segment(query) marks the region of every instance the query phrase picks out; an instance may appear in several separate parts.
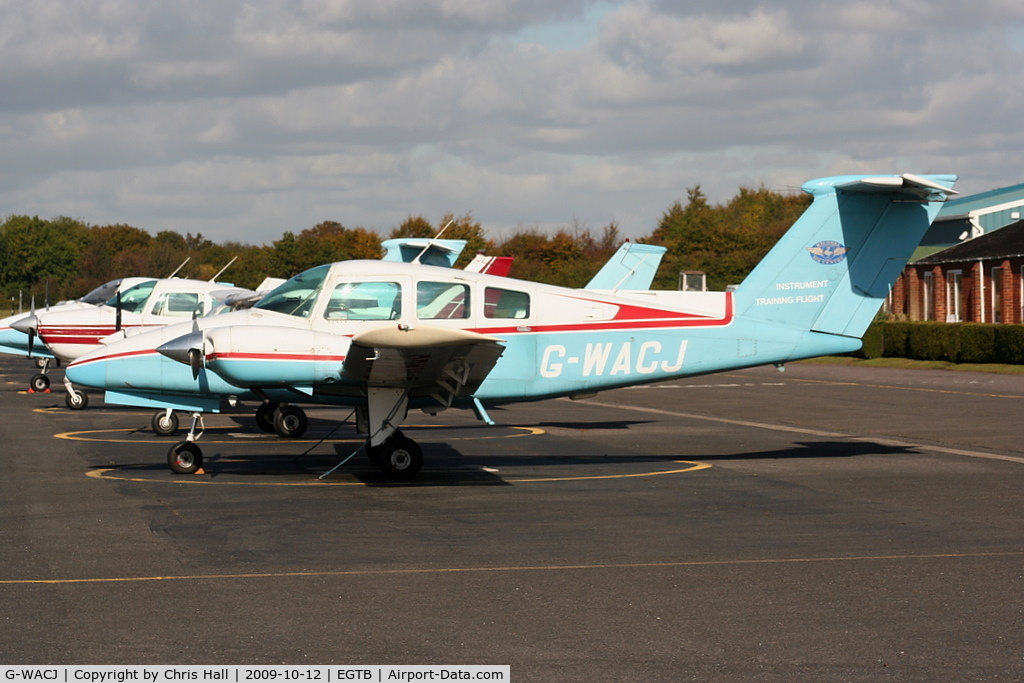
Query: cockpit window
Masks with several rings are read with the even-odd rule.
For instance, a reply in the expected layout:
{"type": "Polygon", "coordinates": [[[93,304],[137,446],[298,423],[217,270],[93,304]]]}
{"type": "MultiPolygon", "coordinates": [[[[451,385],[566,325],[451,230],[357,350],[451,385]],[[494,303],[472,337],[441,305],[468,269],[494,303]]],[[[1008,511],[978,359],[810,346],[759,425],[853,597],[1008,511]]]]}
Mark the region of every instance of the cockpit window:
{"type": "Polygon", "coordinates": [[[103,284],[91,291],[82,298],[81,301],[89,304],[98,305],[106,303],[115,295],[118,288],[122,281],[121,279],[116,279],[103,284]]]}
{"type": "Polygon", "coordinates": [[[394,282],[349,282],[339,284],[333,291],[323,315],[328,320],[395,320],[401,316],[401,286],[394,282]]]}
{"type": "Polygon", "coordinates": [[[310,269],[290,279],[272,291],[254,305],[254,308],[272,311],[300,317],[308,317],[315,303],[319,292],[330,268],[328,264],[310,269]]]}
{"type": "Polygon", "coordinates": [[[118,295],[116,294],[106,302],[108,306],[116,307],[120,305],[121,310],[125,312],[138,313],[143,310],[148,299],[157,283],[154,279],[153,281],[143,282],[120,293],[120,304],[118,304],[118,295]]]}
{"type": "Polygon", "coordinates": [[[469,317],[469,286],[459,283],[422,281],[417,284],[417,318],[422,319],[463,319],[469,317]]]}

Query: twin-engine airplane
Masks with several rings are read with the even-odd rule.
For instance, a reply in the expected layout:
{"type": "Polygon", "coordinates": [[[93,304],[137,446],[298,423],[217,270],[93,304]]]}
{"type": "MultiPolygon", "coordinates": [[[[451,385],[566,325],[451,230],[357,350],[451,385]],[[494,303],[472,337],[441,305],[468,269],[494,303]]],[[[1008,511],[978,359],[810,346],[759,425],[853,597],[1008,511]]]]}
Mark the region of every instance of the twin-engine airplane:
{"type": "MultiPolygon", "coordinates": [[[[955,175],[906,175],[826,177],[803,185],[814,202],[742,283],[729,292],[624,291],[578,290],[412,264],[353,261],[317,267],[294,277],[249,309],[127,338],[79,358],[66,369],[74,382],[107,389],[107,402],[214,412],[225,398],[257,396],[266,402],[287,401],[353,406],[369,457],[390,477],[414,477],[424,463],[421,448],[398,429],[411,407],[433,413],[451,407],[469,407],[488,422],[485,406],[569,396],[732,369],[854,351],[888,291],[954,185],[955,175]]],[[[197,472],[203,456],[195,441],[196,418],[188,438],[169,449],[168,462],[175,473],[197,472]]]]}
{"type": "MultiPolygon", "coordinates": [[[[249,306],[284,280],[268,278],[254,291],[216,282],[233,260],[208,281],[177,278],[175,274],[187,263],[187,259],[168,278],[126,278],[105,283],[79,300],[60,304],[27,314],[15,315],[0,321],[0,352],[67,362],[97,348],[117,335],[128,335],[202,316],[221,312],[224,307],[241,308],[249,306]]],[[[400,261],[418,256],[436,264],[452,266],[466,245],[466,240],[431,240],[411,238],[397,238],[383,242],[384,260],[400,261]]],[[[75,388],[65,376],[66,404],[70,409],[82,409],[88,405],[88,394],[75,388]]],[[[477,256],[473,268],[508,272],[510,258],[477,256]]],[[[46,391],[51,384],[45,369],[30,380],[30,391],[46,391]]]]}

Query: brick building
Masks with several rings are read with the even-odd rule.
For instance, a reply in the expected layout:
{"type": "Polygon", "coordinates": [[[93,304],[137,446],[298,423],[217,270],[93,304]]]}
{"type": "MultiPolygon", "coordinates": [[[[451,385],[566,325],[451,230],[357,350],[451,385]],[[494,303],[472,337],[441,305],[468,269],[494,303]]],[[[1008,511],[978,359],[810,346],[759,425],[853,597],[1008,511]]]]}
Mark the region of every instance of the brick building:
{"type": "Polygon", "coordinates": [[[1024,323],[1024,221],[1018,221],[999,229],[912,261],[894,285],[889,304],[889,312],[899,319],[957,322],[1024,323]]]}

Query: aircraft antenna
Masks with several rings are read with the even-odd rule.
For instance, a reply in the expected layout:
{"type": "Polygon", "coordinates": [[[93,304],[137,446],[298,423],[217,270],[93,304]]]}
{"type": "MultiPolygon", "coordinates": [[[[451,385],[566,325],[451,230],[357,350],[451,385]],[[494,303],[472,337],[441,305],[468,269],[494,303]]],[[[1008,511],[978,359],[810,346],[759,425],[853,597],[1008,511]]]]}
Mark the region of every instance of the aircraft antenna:
{"type": "Polygon", "coordinates": [[[210,282],[215,282],[217,278],[225,272],[238,258],[238,256],[235,256],[219,271],[210,279],[210,282]]]}
{"type": "Polygon", "coordinates": [[[414,263],[419,263],[422,256],[428,251],[430,247],[434,245],[436,241],[440,239],[441,236],[455,221],[454,217],[435,235],[411,262],[414,263]]]}
{"type": "Polygon", "coordinates": [[[191,257],[187,257],[168,277],[168,279],[175,277],[180,270],[190,261],[191,257]]]}

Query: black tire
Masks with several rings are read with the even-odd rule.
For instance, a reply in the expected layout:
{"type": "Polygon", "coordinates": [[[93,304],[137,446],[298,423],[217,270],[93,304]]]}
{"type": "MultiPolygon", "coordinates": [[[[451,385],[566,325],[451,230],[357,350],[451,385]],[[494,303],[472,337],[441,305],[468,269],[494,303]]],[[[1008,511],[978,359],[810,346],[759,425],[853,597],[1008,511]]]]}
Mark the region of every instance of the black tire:
{"type": "Polygon", "coordinates": [[[88,405],[88,395],[83,391],[77,390],[73,393],[68,392],[65,396],[65,403],[68,408],[72,410],[84,410],[88,405]]]}
{"type": "Polygon", "coordinates": [[[423,462],[423,456],[422,451],[416,442],[404,436],[400,432],[396,432],[389,440],[374,449],[375,453],[371,457],[382,471],[388,478],[408,480],[414,478],[422,468],[423,462]]]}
{"type": "Polygon", "coordinates": [[[300,438],[304,433],[308,426],[308,419],[305,413],[301,408],[291,405],[282,405],[274,413],[274,430],[281,436],[287,438],[300,438]]]}
{"type": "Polygon", "coordinates": [[[275,433],[274,416],[279,404],[275,402],[264,402],[256,409],[255,418],[257,426],[261,431],[268,433],[275,433]]]}
{"type": "Polygon", "coordinates": [[[151,423],[151,427],[156,434],[162,436],[171,436],[178,430],[179,424],[179,419],[176,413],[172,411],[168,416],[167,410],[161,410],[154,413],[151,423]]]}
{"type": "Polygon", "coordinates": [[[43,374],[35,374],[30,380],[30,387],[31,391],[41,393],[47,391],[50,387],[50,381],[47,375],[43,374]]]}
{"type": "Polygon", "coordinates": [[[195,474],[202,466],[203,460],[202,451],[195,443],[187,441],[181,441],[172,446],[168,453],[168,464],[172,472],[179,474],[195,474]]]}

